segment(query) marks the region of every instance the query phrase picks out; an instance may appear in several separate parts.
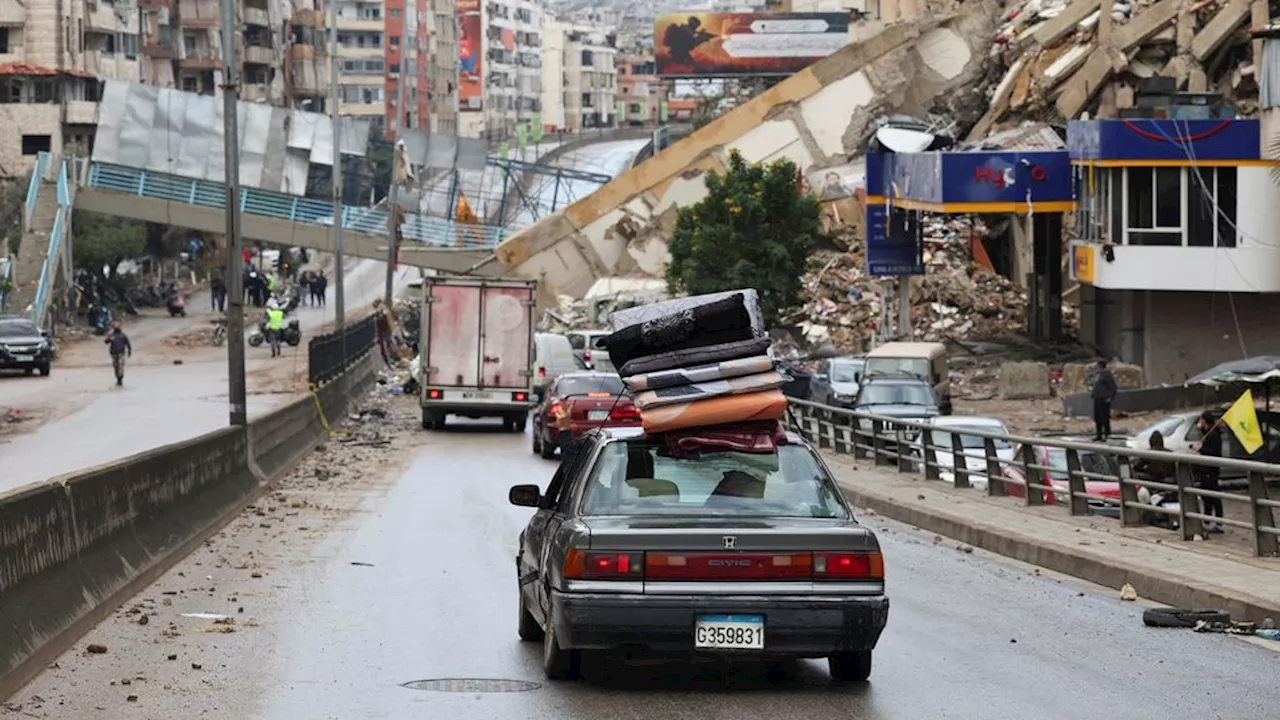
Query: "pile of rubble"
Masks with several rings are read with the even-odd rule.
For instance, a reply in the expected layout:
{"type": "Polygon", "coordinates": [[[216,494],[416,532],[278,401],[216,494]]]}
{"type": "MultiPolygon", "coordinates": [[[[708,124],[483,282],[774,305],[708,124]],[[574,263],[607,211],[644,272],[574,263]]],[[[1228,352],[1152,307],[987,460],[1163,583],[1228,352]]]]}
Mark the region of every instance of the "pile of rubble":
{"type": "Polygon", "coordinates": [[[1005,22],[992,47],[994,82],[987,111],[968,134],[971,141],[1025,121],[1055,121],[1078,118],[1087,110],[1095,117],[1116,117],[1136,105],[1135,90],[1154,77],[1167,78],[1152,91],[1167,94],[1177,91],[1219,94],[1244,117],[1257,111],[1258,83],[1255,68],[1261,64],[1262,40],[1250,41],[1249,26],[1268,26],[1270,17],[1267,0],[1060,0],[1022,0],[1006,6],[1005,22]]]}
{"type": "MultiPolygon", "coordinates": [[[[1015,335],[1025,331],[1028,302],[1026,291],[1004,277],[974,261],[969,240],[986,235],[986,228],[979,219],[960,218],[930,219],[926,226],[924,259],[927,273],[911,282],[911,314],[914,337],[924,341],[961,340],[1015,335]]],[[[810,269],[804,277],[803,307],[786,320],[799,325],[810,342],[830,341],[837,351],[857,353],[869,350],[884,309],[883,297],[892,297],[896,281],[891,278],[878,278],[866,275],[862,238],[852,231],[841,232],[835,240],[845,251],[820,251],[811,258],[810,269]]],[[[1064,305],[1064,328],[1071,335],[1078,324],[1076,308],[1064,305]]]]}

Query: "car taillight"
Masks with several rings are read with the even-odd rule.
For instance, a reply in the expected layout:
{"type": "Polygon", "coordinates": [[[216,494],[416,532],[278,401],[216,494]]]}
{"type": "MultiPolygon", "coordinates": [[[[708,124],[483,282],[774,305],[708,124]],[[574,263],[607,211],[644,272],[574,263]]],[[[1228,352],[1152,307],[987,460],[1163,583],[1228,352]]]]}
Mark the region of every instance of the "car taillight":
{"type": "Polygon", "coordinates": [[[638,410],[633,407],[614,408],[610,413],[609,417],[611,421],[639,421],[641,418],[638,410]]]}
{"type": "Polygon", "coordinates": [[[644,577],[644,555],[640,553],[590,552],[572,548],[566,552],[563,568],[563,576],[568,579],[594,579],[598,580],[621,579],[640,579],[644,577]]]}
{"type": "Polygon", "coordinates": [[[585,348],[583,354],[583,358],[584,362],[591,362],[591,352],[590,348],[585,348]]]}
{"type": "Polygon", "coordinates": [[[435,388],[427,390],[427,395],[428,399],[437,400],[442,399],[442,391],[439,389],[433,389],[435,388]]]}
{"type": "Polygon", "coordinates": [[[538,377],[543,380],[546,376],[546,367],[538,367],[538,377]]]}
{"type": "Polygon", "coordinates": [[[515,402],[526,402],[528,399],[528,394],[525,392],[512,392],[512,400],[515,402]]]}
{"type": "Polygon", "coordinates": [[[878,552],[871,553],[814,553],[813,558],[813,578],[820,580],[824,579],[839,580],[883,580],[884,576],[883,556],[878,552]]]}
{"type": "Polygon", "coordinates": [[[564,411],[564,405],[558,401],[554,401],[549,407],[547,413],[553,417],[560,415],[564,411]]]}

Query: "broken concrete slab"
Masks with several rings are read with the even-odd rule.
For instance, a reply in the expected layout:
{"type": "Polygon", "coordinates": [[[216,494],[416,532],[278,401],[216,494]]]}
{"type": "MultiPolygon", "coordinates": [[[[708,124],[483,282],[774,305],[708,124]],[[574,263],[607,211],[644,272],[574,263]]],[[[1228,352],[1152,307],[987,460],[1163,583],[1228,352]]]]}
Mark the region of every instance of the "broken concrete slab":
{"type": "Polygon", "coordinates": [[[1192,55],[1202,63],[1221,46],[1223,42],[1243,24],[1251,12],[1251,0],[1232,0],[1225,7],[1221,9],[1207,25],[1195,34],[1191,47],[1192,55]]]}
{"type": "Polygon", "coordinates": [[[1162,0],[1142,11],[1123,26],[1113,30],[1110,46],[1125,53],[1126,52],[1149,40],[1166,28],[1177,17],[1180,0],[1162,0]]]}
{"type": "Polygon", "coordinates": [[[1048,364],[1041,362],[1009,362],[1003,364],[1000,369],[999,387],[1001,397],[1010,400],[1044,398],[1051,397],[1048,364]]]}
{"type": "Polygon", "coordinates": [[[1089,44],[1075,46],[1062,55],[1043,71],[1043,80],[1050,89],[1069,77],[1084,64],[1087,59],[1094,50],[1095,46],[1091,43],[1089,44]]]}
{"type": "Polygon", "coordinates": [[[1043,47],[1048,47],[1057,43],[1077,29],[1077,25],[1086,19],[1100,8],[1101,0],[1074,0],[1055,17],[1042,24],[1036,31],[1034,37],[1035,41],[1043,47]]]}
{"type": "Polygon", "coordinates": [[[1125,61],[1124,55],[1104,47],[1090,56],[1081,69],[1074,74],[1066,84],[1056,103],[1057,110],[1064,118],[1075,118],[1084,110],[1090,101],[1102,88],[1104,84],[1118,69],[1117,64],[1125,61]]]}

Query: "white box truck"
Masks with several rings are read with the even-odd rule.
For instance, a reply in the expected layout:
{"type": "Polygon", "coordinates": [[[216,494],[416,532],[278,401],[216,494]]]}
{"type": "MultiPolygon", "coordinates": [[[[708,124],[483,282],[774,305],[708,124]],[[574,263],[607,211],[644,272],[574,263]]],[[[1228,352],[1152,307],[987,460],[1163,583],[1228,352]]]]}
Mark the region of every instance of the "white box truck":
{"type": "Polygon", "coordinates": [[[534,406],[532,350],[535,327],[536,281],[441,276],[424,278],[420,336],[422,426],[429,430],[442,428],[449,413],[470,418],[501,417],[507,430],[522,432],[526,427],[530,409],[534,406]]]}

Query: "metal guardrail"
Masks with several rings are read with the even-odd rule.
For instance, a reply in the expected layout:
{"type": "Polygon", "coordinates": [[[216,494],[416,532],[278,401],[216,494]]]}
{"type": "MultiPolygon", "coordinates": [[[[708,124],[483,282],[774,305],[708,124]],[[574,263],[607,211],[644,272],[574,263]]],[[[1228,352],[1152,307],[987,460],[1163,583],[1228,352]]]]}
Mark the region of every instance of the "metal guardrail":
{"type": "Polygon", "coordinates": [[[348,325],[343,332],[336,331],[311,338],[308,347],[308,359],[309,383],[318,386],[336,377],[361,358],[374,347],[377,336],[376,315],[370,315],[355,323],[348,325]]]}
{"type": "MultiPolygon", "coordinates": [[[[57,206],[45,256],[41,266],[40,277],[31,311],[31,320],[38,327],[43,327],[49,298],[55,280],[61,248],[72,211],[66,159],[52,159],[57,166],[56,183],[56,192],[57,206]]],[[[51,158],[48,153],[43,152],[39,154],[38,167],[47,169],[51,158]]]]}
{"type": "Polygon", "coordinates": [[[901,473],[923,473],[927,480],[942,480],[948,474],[957,488],[971,488],[975,476],[983,479],[988,496],[1020,495],[1027,505],[1064,505],[1072,515],[1115,515],[1123,527],[1147,525],[1146,518],[1161,516],[1176,520],[1184,541],[1203,534],[1206,521],[1252,532],[1254,555],[1280,555],[1280,534],[1275,517],[1280,501],[1269,497],[1267,479],[1280,478],[1280,465],[1227,458],[1208,458],[1197,454],[1130,449],[1113,445],[1002,434],[966,428],[946,427],[855,412],[792,398],[789,402],[791,427],[819,447],[873,461],[877,465],[895,465],[901,473]],[[1247,504],[1249,521],[1212,516],[1198,510],[1200,503],[1178,502],[1176,510],[1139,502],[1139,490],[1177,493],[1177,498],[1201,500],[1215,498],[1224,503],[1247,504]],[[1247,478],[1247,495],[1196,487],[1194,468],[1215,467],[1247,478]],[[1173,483],[1134,477],[1131,468],[1140,459],[1173,465],[1173,483]],[[1115,474],[1094,472],[1081,466],[1081,454],[1113,456],[1118,470],[1115,474]],[[1040,447],[1065,450],[1066,468],[1049,467],[1041,460],[1040,447]],[[1023,448],[1016,458],[1000,459],[995,443],[1002,440],[1023,448]],[[1102,495],[1089,492],[1089,482],[1114,483],[1119,492],[1102,495]],[[1034,482],[1032,478],[1042,479],[1046,471],[1066,476],[1064,481],[1034,482]],[[944,433],[952,438],[949,446],[935,445],[933,433],[944,433]],[[982,438],[982,449],[964,447],[964,437],[982,438]],[[982,459],[982,469],[973,470],[966,458],[982,459]],[[1010,466],[1019,470],[1023,479],[1005,473],[1010,466]],[[938,462],[939,455],[950,455],[950,466],[938,462]]]}
{"type": "MultiPolygon", "coordinates": [[[[226,192],[224,184],[96,162],[90,165],[87,186],[95,189],[218,209],[225,208],[226,192]]],[[[405,212],[401,230],[403,240],[450,248],[486,249],[495,247],[506,235],[502,227],[462,224],[448,219],[405,212]]],[[[246,214],[329,227],[334,221],[333,203],[254,188],[242,188],[239,201],[240,211],[246,214]]],[[[343,228],[372,235],[386,235],[388,217],[385,209],[342,206],[338,216],[343,228]]]]}
{"type": "Polygon", "coordinates": [[[32,172],[27,191],[25,202],[25,214],[24,233],[28,230],[34,216],[34,212],[40,186],[44,176],[49,156],[48,152],[40,152],[37,156],[36,164],[32,172]]]}

